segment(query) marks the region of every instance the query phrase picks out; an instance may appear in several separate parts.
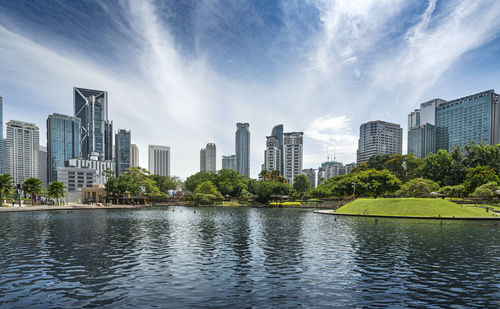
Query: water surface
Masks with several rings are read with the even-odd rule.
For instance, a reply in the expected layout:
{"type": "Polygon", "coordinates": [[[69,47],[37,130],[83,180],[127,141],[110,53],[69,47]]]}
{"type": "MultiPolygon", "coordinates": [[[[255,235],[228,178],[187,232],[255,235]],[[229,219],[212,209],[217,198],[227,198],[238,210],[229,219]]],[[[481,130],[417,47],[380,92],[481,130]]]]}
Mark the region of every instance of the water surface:
{"type": "Polygon", "coordinates": [[[437,221],[390,219],[344,218],[315,214],[310,210],[286,209],[159,207],[139,210],[87,210],[11,213],[0,214],[0,308],[89,307],[328,307],[398,306],[403,307],[500,307],[500,228],[490,223],[454,222],[441,224],[437,221]]]}

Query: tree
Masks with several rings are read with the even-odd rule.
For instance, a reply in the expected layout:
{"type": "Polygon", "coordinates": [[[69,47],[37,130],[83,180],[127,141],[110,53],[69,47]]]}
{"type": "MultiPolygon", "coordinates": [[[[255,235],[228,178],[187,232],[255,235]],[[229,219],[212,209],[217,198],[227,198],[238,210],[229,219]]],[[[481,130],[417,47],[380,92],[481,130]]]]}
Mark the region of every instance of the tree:
{"type": "Polygon", "coordinates": [[[451,156],[446,150],[440,149],[436,154],[430,153],[423,161],[419,171],[420,176],[426,179],[429,179],[434,181],[441,185],[453,185],[459,183],[452,183],[450,177],[449,173],[452,168],[453,161],[451,156]]]}
{"type": "Polygon", "coordinates": [[[211,205],[218,201],[222,201],[223,197],[212,182],[208,180],[198,185],[191,196],[194,201],[196,205],[206,204],[211,205]]]}
{"type": "Polygon", "coordinates": [[[365,196],[372,196],[376,198],[382,195],[392,193],[396,191],[400,188],[401,182],[397,177],[392,174],[387,170],[378,171],[374,169],[359,172],[356,176],[356,195],[365,196]]]}
{"type": "Polygon", "coordinates": [[[40,179],[31,177],[33,178],[26,178],[23,183],[22,186],[22,190],[26,193],[30,195],[33,204],[35,195],[39,195],[42,191],[42,183],[40,179]]]}
{"type": "Polygon", "coordinates": [[[306,175],[302,174],[298,175],[294,178],[293,188],[295,189],[295,191],[300,195],[298,196],[303,196],[305,192],[306,192],[310,189],[311,185],[311,184],[308,177],[306,175]]]}
{"type": "Polygon", "coordinates": [[[179,177],[175,176],[168,176],[154,175],[150,175],[151,179],[155,182],[160,192],[167,194],[170,190],[175,190],[180,188],[182,183],[182,182],[179,177]]]}
{"type": "Polygon", "coordinates": [[[289,196],[293,188],[287,183],[278,182],[270,180],[261,180],[257,181],[253,187],[257,196],[257,201],[262,203],[266,203],[270,200],[273,195],[278,196],[289,196]]]}
{"type": "Polygon", "coordinates": [[[53,198],[54,198],[59,202],[58,200],[66,195],[66,190],[65,192],[66,187],[65,186],[62,182],[54,181],[49,184],[47,189],[48,197],[53,198]]]}
{"type": "Polygon", "coordinates": [[[240,199],[245,201],[249,201],[255,199],[256,197],[256,196],[252,194],[248,191],[245,189],[243,189],[240,193],[240,199]]]}
{"type": "Polygon", "coordinates": [[[495,171],[491,167],[487,166],[479,166],[474,168],[469,168],[467,171],[466,179],[464,183],[465,188],[467,193],[472,193],[478,187],[489,182],[499,182],[500,180],[495,171]]]}
{"type": "Polygon", "coordinates": [[[206,181],[209,181],[214,184],[217,182],[217,174],[214,172],[199,172],[195,174],[188,177],[185,182],[186,189],[191,192],[195,192],[193,191],[202,183],[206,181]]]}
{"type": "Polygon", "coordinates": [[[484,199],[489,200],[496,196],[497,196],[496,191],[500,189],[498,183],[494,182],[489,182],[487,183],[482,185],[476,188],[474,192],[472,194],[473,197],[476,197],[484,199]]]}
{"type": "Polygon", "coordinates": [[[3,174],[1,175],[0,176],[0,204],[3,199],[3,196],[8,195],[12,192],[13,188],[13,182],[12,177],[8,174],[3,174]]]}
{"type": "Polygon", "coordinates": [[[404,196],[409,197],[420,197],[429,196],[430,193],[438,191],[439,185],[435,182],[431,180],[422,178],[416,178],[409,181],[401,187],[401,191],[404,196]]]}

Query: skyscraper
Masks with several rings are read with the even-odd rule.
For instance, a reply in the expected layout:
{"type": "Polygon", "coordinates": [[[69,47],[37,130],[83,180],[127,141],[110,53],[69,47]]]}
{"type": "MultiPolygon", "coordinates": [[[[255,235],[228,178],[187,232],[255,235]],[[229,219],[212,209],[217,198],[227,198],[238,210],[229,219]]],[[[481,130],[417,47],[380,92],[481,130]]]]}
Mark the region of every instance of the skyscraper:
{"type": "Polygon", "coordinates": [[[500,143],[500,96],[492,90],[488,90],[483,92],[441,103],[436,108],[436,149],[444,149],[451,151],[456,146],[464,146],[469,143],[475,141],[476,143],[494,145],[500,143]]]}
{"type": "Polygon", "coordinates": [[[153,145],[149,145],[148,150],[148,164],[149,172],[153,175],[170,176],[170,147],[166,146],[153,145]]]}
{"type": "Polygon", "coordinates": [[[237,123],[237,130],[235,136],[235,149],[236,157],[237,171],[241,174],[249,177],[250,173],[250,140],[249,123],[237,123]]]}
{"type": "Polygon", "coordinates": [[[293,184],[294,177],[302,173],[303,167],[303,132],[291,132],[287,133],[284,133],[284,157],[285,161],[284,166],[284,176],[290,184],[293,184]]]}
{"type": "Polygon", "coordinates": [[[208,143],[204,149],[203,147],[200,151],[200,171],[216,171],[216,145],[213,143],[208,143]]]}
{"type": "Polygon", "coordinates": [[[316,187],[316,170],[312,168],[308,168],[310,169],[304,169],[302,170],[302,174],[306,175],[308,177],[310,184],[311,182],[311,187],[314,188],[316,187]]]}
{"type": "Polygon", "coordinates": [[[38,178],[41,180],[43,185],[46,186],[48,183],[48,167],[47,162],[48,164],[47,155],[47,147],[41,146],[39,146],[38,155],[38,178]]]}
{"type": "Polygon", "coordinates": [[[34,177],[38,177],[38,161],[39,139],[39,129],[35,124],[12,120],[6,124],[7,128],[8,165],[8,171],[12,178],[15,184],[21,184],[27,178],[34,177]]]}
{"type": "Polygon", "coordinates": [[[131,161],[131,167],[139,167],[139,149],[136,144],[131,144],[130,155],[131,153],[130,163],[131,161]]]}
{"type": "Polygon", "coordinates": [[[273,128],[271,134],[271,136],[273,136],[277,138],[278,142],[278,147],[280,151],[280,156],[281,165],[279,169],[282,174],[284,170],[284,153],[283,132],[284,132],[282,123],[274,127],[273,128]]]}
{"type": "Polygon", "coordinates": [[[431,152],[436,153],[436,137],[435,116],[436,108],[439,104],[447,102],[441,99],[434,99],[420,104],[420,108],[409,114],[408,119],[408,135],[407,152],[414,155],[418,158],[421,159],[431,152]]]}
{"type": "Polygon", "coordinates": [[[131,132],[123,129],[119,129],[115,136],[115,155],[116,173],[117,177],[123,174],[130,166],[131,132]]]}
{"type": "Polygon", "coordinates": [[[402,154],[402,129],[399,124],[391,123],[378,120],[376,121],[372,121],[365,123],[360,126],[360,136],[358,144],[357,157],[357,164],[367,162],[373,155],[396,154],[402,154]]]}
{"type": "Polygon", "coordinates": [[[267,136],[266,147],[264,154],[264,164],[263,169],[267,171],[279,170],[282,174],[281,168],[282,164],[281,160],[282,156],[281,151],[279,147],[279,140],[274,136],[267,136]]]}
{"type": "Polygon", "coordinates": [[[95,152],[100,160],[111,159],[112,141],[112,123],[108,121],[108,97],[106,91],[88,89],[73,87],[74,101],[74,115],[81,120],[81,136],[80,140],[81,144],[81,154],[84,159],[89,159],[95,152]]]}
{"type": "Polygon", "coordinates": [[[222,169],[231,169],[237,171],[236,159],[236,155],[231,155],[229,156],[222,156],[222,169]]]}
{"type": "Polygon", "coordinates": [[[75,117],[55,113],[48,116],[47,123],[47,159],[46,163],[48,171],[47,176],[47,181],[49,182],[57,181],[57,167],[64,167],[70,158],[76,158],[80,156],[80,119],[75,117]]]}

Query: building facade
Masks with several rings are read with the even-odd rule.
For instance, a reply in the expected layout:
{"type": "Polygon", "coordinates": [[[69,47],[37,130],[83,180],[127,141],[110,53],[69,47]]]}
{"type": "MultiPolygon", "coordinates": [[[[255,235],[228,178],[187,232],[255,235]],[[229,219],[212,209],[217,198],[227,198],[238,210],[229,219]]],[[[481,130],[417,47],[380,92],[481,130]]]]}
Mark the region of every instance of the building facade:
{"type": "Polygon", "coordinates": [[[235,148],[237,169],[238,173],[239,173],[248,177],[250,176],[250,140],[249,123],[237,123],[237,130],[235,134],[235,148]]]}
{"type": "Polygon", "coordinates": [[[96,171],[92,169],[88,168],[68,167],[57,167],[57,176],[58,181],[63,183],[66,187],[67,193],[81,192],[83,187],[92,187],[92,184],[96,183],[96,171]]]}
{"type": "Polygon", "coordinates": [[[3,121],[3,98],[0,94],[0,171],[3,175],[4,174],[8,172],[4,169],[4,166],[6,166],[8,159],[4,155],[4,143],[2,142],[4,138],[3,135],[3,126],[4,128],[3,121]]]}
{"type": "Polygon", "coordinates": [[[439,99],[434,99],[420,104],[420,109],[417,109],[408,115],[408,129],[407,150],[408,154],[412,154],[421,159],[428,155],[430,152],[436,153],[436,109],[439,104],[446,102],[445,100],[439,99]]]}
{"type": "Polygon", "coordinates": [[[368,161],[372,155],[397,154],[402,154],[402,129],[399,124],[398,124],[378,120],[376,121],[372,121],[365,123],[360,126],[360,136],[358,144],[357,157],[357,163],[359,164],[368,161]]]}
{"type": "Polygon", "coordinates": [[[135,144],[131,144],[130,151],[130,161],[131,167],[139,167],[139,149],[137,145],[135,144]]]}
{"type": "Polygon", "coordinates": [[[131,154],[130,156],[131,142],[131,132],[123,129],[119,129],[115,136],[115,165],[117,178],[118,177],[123,174],[130,166],[130,162],[131,154]]]}
{"type": "Polygon", "coordinates": [[[316,183],[316,170],[312,168],[308,168],[310,169],[304,169],[302,170],[302,174],[306,175],[308,177],[310,184],[311,182],[311,187],[314,188],[317,186],[316,183]]]}
{"type": "Polygon", "coordinates": [[[39,129],[35,124],[12,120],[6,124],[7,132],[8,164],[8,172],[13,180],[14,184],[21,184],[27,178],[35,177],[38,178],[38,162],[39,140],[39,129]]]}
{"type": "Polygon", "coordinates": [[[282,157],[281,151],[279,147],[279,141],[277,137],[273,136],[268,136],[266,143],[266,148],[264,152],[264,161],[263,170],[269,171],[278,170],[282,173],[281,169],[282,165],[281,159],[282,157]]]}
{"type": "Polygon", "coordinates": [[[492,90],[488,90],[483,92],[460,98],[439,104],[436,108],[436,150],[443,149],[450,151],[456,146],[464,146],[472,142],[487,145],[495,145],[499,143],[500,129],[500,96],[492,90]]]}
{"type": "Polygon", "coordinates": [[[212,171],[216,172],[216,145],[213,143],[208,143],[204,149],[203,147],[200,151],[200,171],[212,171]]]}
{"type": "Polygon", "coordinates": [[[284,173],[283,175],[287,180],[290,184],[293,184],[293,179],[302,172],[303,168],[303,132],[290,132],[288,133],[284,133],[284,173]]]}
{"type": "Polygon", "coordinates": [[[222,156],[222,169],[231,169],[237,171],[236,156],[237,155],[230,155],[228,156],[222,156]]]}
{"type": "Polygon", "coordinates": [[[170,147],[166,146],[153,145],[149,145],[148,150],[148,166],[149,172],[153,175],[170,176],[170,147]]]}
{"type": "Polygon", "coordinates": [[[69,159],[80,157],[80,119],[75,117],[59,114],[53,114],[48,116],[47,121],[47,159],[46,163],[48,171],[46,176],[49,183],[57,180],[57,167],[62,167],[66,166],[69,159]]]}
{"type": "Polygon", "coordinates": [[[68,159],[67,166],[70,167],[87,169],[91,169],[95,171],[95,181],[94,183],[98,184],[105,185],[108,179],[108,173],[112,175],[116,175],[115,162],[108,160],[98,160],[98,156],[91,156],[90,159],[76,158],[68,159]]]}
{"type": "Polygon", "coordinates": [[[282,174],[283,174],[284,168],[284,143],[283,139],[284,135],[283,136],[284,132],[283,124],[279,124],[279,125],[274,126],[270,135],[276,137],[278,141],[278,147],[280,151],[280,156],[281,165],[279,169],[282,174]]]}
{"type": "Polygon", "coordinates": [[[87,159],[96,154],[100,160],[111,159],[112,145],[112,124],[108,119],[108,96],[106,91],[96,90],[75,87],[73,88],[74,102],[74,113],[75,117],[80,119],[81,125],[81,135],[80,139],[81,145],[81,153],[82,157],[87,159]]]}
{"type": "Polygon", "coordinates": [[[48,158],[47,147],[41,146],[39,146],[38,155],[38,177],[41,181],[43,185],[43,186],[47,186],[48,182],[48,158]]]}
{"type": "Polygon", "coordinates": [[[2,159],[3,157],[1,164],[2,164],[1,169],[1,173],[4,174],[9,174],[8,169],[8,154],[7,139],[5,138],[1,140],[2,146],[2,159]]]}

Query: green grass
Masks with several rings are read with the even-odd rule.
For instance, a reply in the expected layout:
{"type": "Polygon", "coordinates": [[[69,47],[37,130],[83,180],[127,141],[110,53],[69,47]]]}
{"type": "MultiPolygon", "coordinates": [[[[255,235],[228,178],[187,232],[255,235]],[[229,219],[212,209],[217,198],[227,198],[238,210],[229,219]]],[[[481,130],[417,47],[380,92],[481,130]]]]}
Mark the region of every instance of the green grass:
{"type": "Polygon", "coordinates": [[[392,198],[364,199],[357,199],[339,208],[335,213],[346,214],[377,215],[390,216],[432,217],[493,217],[498,216],[491,212],[486,212],[483,208],[458,205],[447,200],[427,198],[392,198]]]}
{"type": "Polygon", "coordinates": [[[233,206],[231,207],[238,206],[248,206],[249,204],[248,202],[237,200],[232,199],[232,200],[222,202],[222,206],[233,206]]]}

